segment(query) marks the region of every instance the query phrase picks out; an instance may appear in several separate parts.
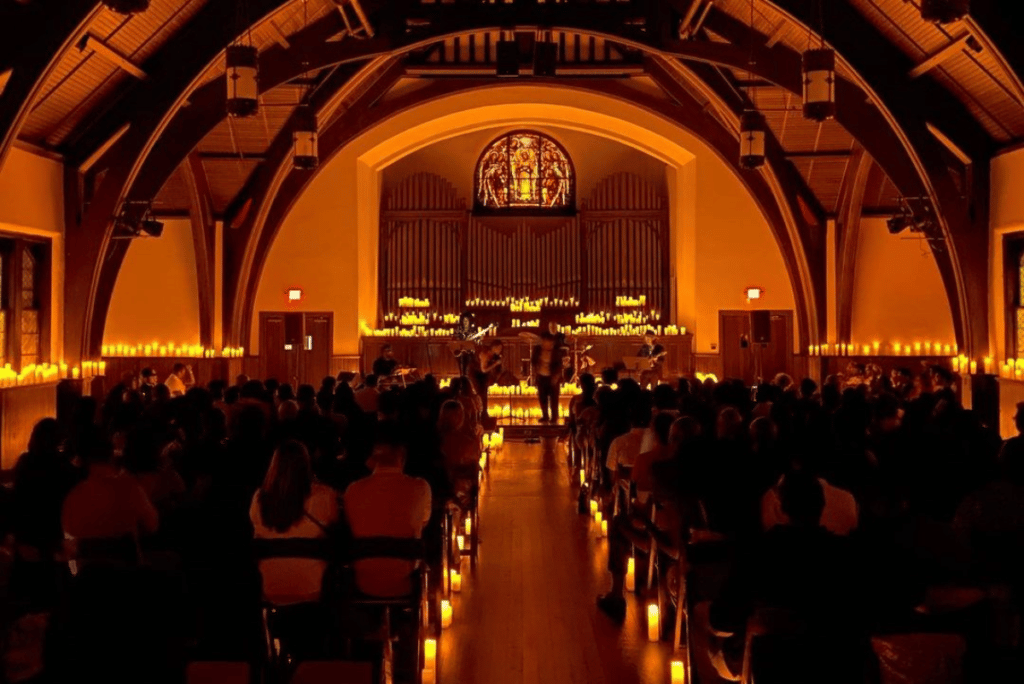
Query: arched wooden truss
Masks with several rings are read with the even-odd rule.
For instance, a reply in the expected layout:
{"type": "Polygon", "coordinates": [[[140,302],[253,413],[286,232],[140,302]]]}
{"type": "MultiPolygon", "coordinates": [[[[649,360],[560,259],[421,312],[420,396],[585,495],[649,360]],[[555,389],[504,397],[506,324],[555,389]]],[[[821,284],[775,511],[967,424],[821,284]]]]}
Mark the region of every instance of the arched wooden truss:
{"type": "MultiPolygon", "coordinates": [[[[404,56],[449,37],[514,27],[563,30],[606,39],[646,57],[645,68],[680,105],[675,119],[699,134],[727,159],[735,157],[735,113],[744,106],[712,73],[720,68],[747,71],[750,76],[800,94],[800,56],[772,31],[752,29],[725,8],[696,12],[694,1],[588,3],[584,12],[574,2],[550,3],[522,0],[508,4],[341,1],[342,11],[325,15],[260,54],[261,87],[266,91],[316,68],[338,66],[330,87],[317,90],[318,108],[330,113],[344,96],[348,107],[322,132],[324,142],[340,146],[368,125],[365,114],[404,70],[404,56]],[[716,40],[689,33],[698,17],[716,40]],[[689,113],[691,105],[704,108],[700,117],[689,113]],[[359,4],[361,29],[352,27],[359,4]],[[676,80],[678,66],[685,65],[683,80],[676,80]],[[705,114],[709,102],[718,117],[705,114]],[[692,97],[695,89],[708,100],[692,97]]],[[[842,75],[837,85],[838,120],[904,196],[926,198],[936,215],[935,254],[948,294],[960,347],[973,353],[987,349],[987,172],[995,143],[961,102],[935,81],[914,77],[914,64],[846,1],[762,0],[791,29],[814,35],[808,26],[822,26],[823,37],[841,54],[842,75]],[[971,183],[963,188],[949,171],[950,150],[971,165],[971,183]],[[815,9],[825,7],[820,23],[815,9]]],[[[218,79],[199,85],[235,35],[233,3],[207,2],[145,65],[152,77],[139,82],[77,134],[66,155],[71,167],[90,161],[86,181],[102,176],[85,203],[75,192],[82,184],[75,167],[69,170],[65,336],[67,358],[98,352],[109,299],[126,243],[110,240],[113,219],[124,201],[151,198],[224,115],[224,93],[218,79]]],[[[765,173],[739,173],[778,234],[799,304],[808,316],[800,337],[816,340],[824,320],[824,214],[777,155],[765,173]],[[796,241],[779,234],[785,225],[795,228],[796,241]]],[[[308,180],[285,168],[286,142],[276,140],[232,213],[246,215],[226,241],[225,283],[230,273],[240,278],[225,295],[225,323],[232,342],[245,337],[243,321],[263,259],[284,214],[308,180]]],[[[0,100],[0,162],[14,138],[36,91],[62,51],[72,50],[99,4],[93,0],[69,0],[53,11],[41,11],[37,2],[10,11],[18,21],[4,22],[4,31],[40,35],[27,50],[16,40],[7,40],[0,56],[0,77],[7,78],[0,100]]],[[[1002,36],[998,14],[979,14],[972,33],[1019,73],[1024,60],[1017,45],[1004,42],[1001,55],[980,26],[1002,36]]],[[[250,21],[258,25],[294,0],[248,0],[250,21]]],[[[464,89],[469,85],[440,82],[406,104],[464,89]]],[[[614,92],[616,85],[568,84],[614,92]]],[[[648,102],[643,107],[666,110],[664,103],[648,102]]],[[[852,208],[841,217],[849,223],[857,213],[852,208]]],[[[397,111],[393,102],[374,111],[397,111]]],[[[856,177],[870,177],[867,166],[856,177]]]]}

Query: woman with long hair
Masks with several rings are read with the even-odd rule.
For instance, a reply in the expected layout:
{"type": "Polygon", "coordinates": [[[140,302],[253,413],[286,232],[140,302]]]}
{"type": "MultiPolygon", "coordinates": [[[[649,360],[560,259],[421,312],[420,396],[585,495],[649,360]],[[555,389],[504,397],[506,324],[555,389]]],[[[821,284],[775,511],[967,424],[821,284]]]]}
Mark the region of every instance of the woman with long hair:
{"type": "MultiPolygon", "coordinates": [[[[249,513],[257,539],[323,538],[339,518],[338,495],[333,489],[314,480],[308,451],[301,442],[290,440],[281,444],[274,453],[264,481],[253,497],[249,513]]],[[[260,561],[260,570],[263,580],[263,593],[266,600],[279,605],[319,601],[323,576],[327,563],[321,560],[298,558],[279,558],[260,561]]]]}

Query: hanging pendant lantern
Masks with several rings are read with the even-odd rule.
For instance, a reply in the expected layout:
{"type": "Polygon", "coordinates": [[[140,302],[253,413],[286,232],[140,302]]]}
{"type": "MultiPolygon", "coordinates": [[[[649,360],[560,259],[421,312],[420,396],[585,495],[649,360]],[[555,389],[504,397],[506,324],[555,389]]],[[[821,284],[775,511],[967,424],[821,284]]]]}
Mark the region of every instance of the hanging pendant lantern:
{"type": "Polygon", "coordinates": [[[809,119],[820,122],[833,118],[835,114],[835,53],[832,49],[823,48],[806,51],[803,55],[803,106],[804,116],[809,119]]]}
{"type": "Polygon", "coordinates": [[[740,164],[743,168],[754,169],[764,166],[766,154],[766,140],[767,128],[765,118],[759,111],[748,110],[743,113],[740,123],[740,164]]]}
{"type": "Polygon", "coordinates": [[[295,115],[295,126],[293,130],[293,165],[295,169],[304,170],[312,170],[317,168],[319,161],[318,154],[317,121],[316,113],[310,105],[306,104],[298,106],[295,115]]]}
{"type": "Polygon", "coordinates": [[[941,24],[947,24],[960,20],[970,12],[970,0],[922,0],[920,9],[922,18],[926,21],[941,24]]]}
{"type": "Polygon", "coordinates": [[[230,116],[239,117],[248,117],[256,115],[258,111],[258,51],[256,47],[243,45],[230,45],[226,51],[227,112],[230,116]]]}

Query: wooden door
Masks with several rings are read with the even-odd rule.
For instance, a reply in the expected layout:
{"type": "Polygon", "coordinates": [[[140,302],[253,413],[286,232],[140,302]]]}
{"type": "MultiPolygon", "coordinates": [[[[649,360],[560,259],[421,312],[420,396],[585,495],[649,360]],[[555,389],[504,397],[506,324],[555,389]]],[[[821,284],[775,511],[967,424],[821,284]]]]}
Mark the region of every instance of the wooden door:
{"type": "Polygon", "coordinates": [[[282,382],[291,382],[291,377],[288,371],[289,365],[288,353],[286,349],[286,314],[274,312],[260,312],[260,355],[259,353],[261,379],[275,378],[282,382]]]}
{"type": "Polygon", "coordinates": [[[741,379],[748,383],[753,380],[753,358],[750,337],[750,320],[748,312],[742,311],[720,311],[720,326],[719,344],[722,361],[723,379],[741,379]]]}
{"type": "Polygon", "coordinates": [[[324,377],[330,374],[330,365],[333,346],[333,313],[305,313],[304,321],[303,341],[301,355],[302,360],[301,371],[303,382],[319,387],[324,377]]]}
{"type": "Polygon", "coordinates": [[[751,386],[760,379],[768,382],[779,372],[791,373],[793,353],[793,311],[772,311],[770,315],[771,341],[767,344],[756,344],[751,340],[750,311],[720,311],[720,349],[724,378],[740,379],[751,386]]]}

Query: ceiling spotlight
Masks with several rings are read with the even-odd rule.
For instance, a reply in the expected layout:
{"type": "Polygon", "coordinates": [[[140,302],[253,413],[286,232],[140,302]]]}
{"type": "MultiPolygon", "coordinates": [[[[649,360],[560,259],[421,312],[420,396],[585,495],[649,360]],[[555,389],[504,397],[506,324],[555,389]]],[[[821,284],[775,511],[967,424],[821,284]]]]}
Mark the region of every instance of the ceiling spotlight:
{"type": "Polygon", "coordinates": [[[898,234],[909,228],[913,221],[912,217],[901,215],[897,216],[894,216],[887,220],[887,227],[890,234],[898,234]]]}
{"type": "Polygon", "coordinates": [[[922,0],[920,9],[922,18],[927,21],[940,24],[948,24],[962,19],[970,12],[970,0],[922,0]]]}
{"type": "Polygon", "coordinates": [[[163,223],[150,217],[151,218],[144,219],[139,225],[139,230],[150,237],[159,238],[162,234],[164,227],[163,223]]]}
{"type": "Polygon", "coordinates": [[[144,12],[149,8],[150,0],[102,0],[102,4],[117,13],[127,15],[144,12]]]}

